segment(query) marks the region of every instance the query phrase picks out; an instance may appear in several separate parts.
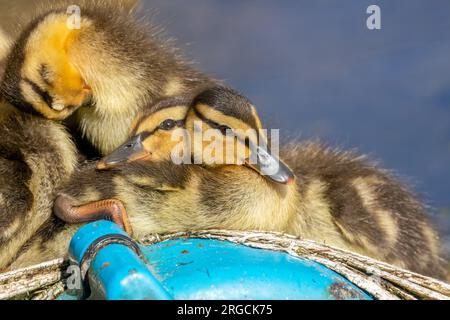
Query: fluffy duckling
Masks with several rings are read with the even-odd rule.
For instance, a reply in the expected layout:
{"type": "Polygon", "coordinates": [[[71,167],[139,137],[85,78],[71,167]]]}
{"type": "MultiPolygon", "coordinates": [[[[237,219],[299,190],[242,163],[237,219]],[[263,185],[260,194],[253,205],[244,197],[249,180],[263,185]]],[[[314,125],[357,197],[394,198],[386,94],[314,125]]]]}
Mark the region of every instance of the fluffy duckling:
{"type": "MultiPolygon", "coordinates": [[[[160,233],[210,228],[283,230],[287,227],[286,214],[294,209],[290,198],[295,197],[295,186],[292,173],[286,166],[281,165],[278,170],[262,175],[267,169],[267,159],[278,160],[262,149],[254,152],[262,153],[266,160],[263,164],[258,158],[253,163],[240,158],[242,165],[223,165],[211,163],[207,165],[174,164],[171,151],[185,145],[185,123],[189,123],[189,131],[193,131],[194,120],[208,119],[210,110],[204,110],[203,104],[211,104],[212,119],[208,126],[213,125],[218,138],[223,139],[222,129],[214,117],[225,118],[223,126],[232,126],[247,130],[259,120],[253,117],[256,113],[251,105],[239,103],[236,93],[224,88],[218,88],[211,91],[219,95],[230,95],[231,101],[208,101],[209,90],[196,98],[194,104],[200,111],[193,111],[186,117],[193,97],[178,97],[161,101],[140,116],[134,125],[133,138],[97,165],[102,171],[95,170],[95,164],[80,168],[62,190],[55,203],[55,214],[69,223],[80,223],[105,218],[116,221],[126,229],[132,229],[135,239],[156,231],[160,233]],[[222,103],[236,102],[236,110],[226,107],[222,103]],[[249,190],[254,190],[254,194],[247,194],[249,190]]],[[[15,268],[36,263],[66,254],[70,238],[78,226],[65,224],[58,219],[50,220],[20,252],[19,257],[8,267],[15,268]]],[[[235,141],[250,153],[243,136],[235,141]]]]}
{"type": "MultiPolygon", "coordinates": [[[[130,140],[96,165],[104,171],[87,170],[76,174],[73,183],[64,188],[55,203],[55,214],[64,220],[73,223],[89,221],[104,217],[117,221],[126,228],[131,226],[137,238],[149,233],[162,233],[214,228],[245,230],[263,230],[284,232],[364,254],[420,273],[442,278],[444,273],[439,255],[439,244],[434,231],[426,220],[424,209],[408,190],[383,170],[378,169],[363,158],[348,153],[330,150],[316,144],[298,144],[286,146],[281,155],[297,175],[294,183],[292,171],[265,148],[267,137],[250,134],[241,136],[247,129],[260,130],[262,126],[254,108],[246,98],[229,89],[219,87],[206,90],[197,96],[189,109],[182,101],[158,104],[137,121],[130,140]],[[188,132],[189,156],[179,158],[179,141],[172,137],[185,137],[188,132]],[[213,135],[217,146],[232,142],[234,149],[223,148],[224,154],[219,155],[210,149],[213,135]],[[195,133],[206,133],[206,139],[195,140],[195,133]],[[233,164],[223,164],[228,154],[233,164]],[[236,153],[239,146],[244,153],[236,153]],[[273,171],[274,163],[281,163],[273,171]],[[249,161],[254,154],[255,161],[249,161]],[[182,164],[176,164],[182,158],[182,164]]],[[[68,243],[68,233],[48,229],[40,233],[39,246],[47,253],[55,252],[52,243],[68,243]]],[[[31,259],[25,252],[22,262],[31,259]]]]}
{"type": "Polygon", "coordinates": [[[179,94],[210,82],[208,77],[195,70],[186,62],[178,56],[177,52],[162,40],[155,29],[150,29],[130,12],[130,5],[124,5],[122,1],[65,0],[51,2],[37,10],[36,18],[25,28],[13,46],[8,59],[1,91],[6,101],[23,111],[42,115],[46,118],[60,120],[72,116],[68,123],[75,126],[87,140],[102,154],[108,154],[126,140],[133,119],[141,107],[152,103],[161,97],[179,94]],[[77,8],[73,6],[78,6],[79,10],[72,10],[72,15],[67,14],[69,8],[77,8]]]}
{"type": "MultiPolygon", "coordinates": [[[[297,179],[295,186],[274,184],[242,167],[231,166],[215,168],[209,163],[208,171],[214,174],[199,184],[208,204],[202,212],[214,212],[213,208],[222,208],[225,213],[230,203],[236,203],[244,208],[251,208],[260,214],[255,216],[242,209],[239,213],[241,224],[220,227],[243,229],[258,229],[284,232],[322,242],[379,259],[418,272],[442,277],[446,272],[443,268],[440,245],[437,234],[427,219],[426,209],[407,187],[385,170],[379,168],[363,156],[339,150],[332,150],[316,143],[293,142],[281,148],[281,157],[293,170],[297,179]],[[224,178],[220,174],[229,170],[237,170],[234,180],[223,183],[224,178]],[[246,195],[248,203],[234,199],[231,191],[242,190],[234,195],[246,195]],[[224,186],[210,185],[209,181],[218,182],[215,178],[220,179],[224,186]],[[260,203],[250,201],[252,193],[260,203]],[[250,184],[243,183],[247,178],[250,184]],[[280,206],[279,211],[273,209],[280,206]],[[284,196],[280,197],[279,190],[284,196]],[[270,226],[264,223],[271,222],[270,226]]],[[[190,109],[185,125],[192,132],[195,121],[201,120],[203,124],[202,130],[213,128],[251,129],[260,130],[262,126],[254,108],[246,98],[232,91],[219,88],[205,91],[194,102],[194,107],[190,109]]],[[[202,156],[204,163],[212,162],[202,156]]]]}

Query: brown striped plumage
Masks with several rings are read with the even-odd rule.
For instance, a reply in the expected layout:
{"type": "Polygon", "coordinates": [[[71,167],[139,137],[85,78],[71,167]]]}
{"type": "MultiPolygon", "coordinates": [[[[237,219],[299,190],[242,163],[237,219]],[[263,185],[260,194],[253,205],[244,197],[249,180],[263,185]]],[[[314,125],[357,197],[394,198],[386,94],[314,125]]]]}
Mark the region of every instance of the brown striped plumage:
{"type": "Polygon", "coordinates": [[[9,264],[15,257],[17,252],[51,216],[55,192],[68,178],[74,170],[76,165],[76,150],[65,128],[57,123],[42,119],[35,116],[13,112],[0,121],[0,260],[0,270],[9,264]]]}
{"type": "MultiPolygon", "coordinates": [[[[294,142],[282,148],[281,155],[297,176],[296,183],[284,185],[271,181],[246,166],[228,165],[223,166],[175,165],[167,155],[148,161],[138,161],[120,165],[108,171],[96,171],[93,163],[81,169],[73,176],[72,182],[60,191],[73,198],[75,206],[112,197],[124,203],[137,238],[149,233],[160,233],[215,228],[246,230],[265,230],[285,232],[364,254],[420,273],[443,278],[445,273],[440,256],[440,246],[435,232],[427,221],[424,208],[408,189],[389,173],[378,168],[365,158],[351,153],[326,148],[319,144],[294,142]]],[[[214,89],[202,94],[203,99],[195,99],[200,107],[209,104],[210,110],[202,109],[212,122],[234,128],[229,122],[235,119],[234,123],[260,123],[259,119],[252,118],[250,103],[243,97],[228,90],[214,89]]],[[[70,237],[77,227],[54,222],[47,225],[27,247],[13,266],[20,266],[64,254],[70,237]]],[[[162,119],[161,113],[149,114],[137,127],[154,127],[154,118],[162,119]]],[[[195,117],[195,113],[189,112],[186,124],[192,130],[190,117],[195,117]]],[[[159,110],[170,117],[170,109],[159,110]]],[[[172,150],[167,145],[164,150],[172,150]]]]}
{"type": "Polygon", "coordinates": [[[363,254],[417,272],[442,278],[445,274],[444,261],[441,256],[441,245],[436,232],[428,220],[425,207],[406,186],[399,181],[394,174],[380,168],[366,157],[337,149],[326,148],[323,144],[308,142],[293,142],[283,147],[281,155],[294,171],[298,178],[300,204],[297,221],[291,225],[287,232],[363,254]]]}

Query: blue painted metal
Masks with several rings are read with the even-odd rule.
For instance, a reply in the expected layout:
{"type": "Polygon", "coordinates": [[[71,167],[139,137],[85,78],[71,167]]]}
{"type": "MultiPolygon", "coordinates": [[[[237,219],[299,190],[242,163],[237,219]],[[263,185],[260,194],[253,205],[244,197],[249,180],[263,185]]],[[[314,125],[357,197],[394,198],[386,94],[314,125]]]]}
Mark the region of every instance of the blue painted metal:
{"type": "MultiPolygon", "coordinates": [[[[112,244],[100,250],[93,262],[89,276],[92,289],[106,299],[140,299],[144,298],[177,299],[326,299],[360,299],[369,300],[373,298],[340,275],[320,264],[304,259],[293,257],[285,253],[252,248],[225,241],[198,239],[176,239],[141,248],[147,262],[142,261],[132,250],[123,245],[112,244]]],[[[74,237],[71,244],[71,253],[78,262],[92,241],[108,233],[125,234],[112,223],[101,221],[82,227],[74,237]]]]}
{"type": "MultiPolygon", "coordinates": [[[[147,264],[131,249],[128,246],[120,244],[111,244],[98,251],[91,264],[89,275],[89,281],[92,293],[97,298],[103,298],[109,300],[118,300],[167,299],[171,299],[170,295],[164,289],[161,284],[150,271],[147,264]]],[[[98,221],[84,226],[80,228],[73,238],[70,245],[70,254],[71,258],[79,263],[92,242],[101,237],[110,234],[118,234],[127,235],[118,226],[110,222],[104,221],[98,221]]]]}
{"type": "Polygon", "coordinates": [[[285,253],[252,248],[225,241],[198,239],[180,239],[159,243],[143,249],[146,257],[151,263],[154,271],[165,287],[175,299],[322,299],[372,299],[366,293],[338,274],[320,264],[304,259],[293,257],[285,253]]]}

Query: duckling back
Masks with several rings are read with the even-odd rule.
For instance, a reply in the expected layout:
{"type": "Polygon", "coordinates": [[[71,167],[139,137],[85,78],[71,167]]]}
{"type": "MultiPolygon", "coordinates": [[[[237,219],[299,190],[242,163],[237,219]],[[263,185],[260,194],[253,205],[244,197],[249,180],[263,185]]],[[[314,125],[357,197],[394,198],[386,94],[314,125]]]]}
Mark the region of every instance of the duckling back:
{"type": "Polygon", "coordinates": [[[287,231],[293,234],[366,255],[420,273],[442,278],[446,274],[441,256],[440,243],[436,232],[428,221],[425,208],[409,189],[397,180],[393,174],[379,168],[364,157],[348,152],[330,149],[316,143],[299,143],[293,142],[281,149],[281,156],[296,173],[299,193],[299,203],[296,220],[287,231]]]}

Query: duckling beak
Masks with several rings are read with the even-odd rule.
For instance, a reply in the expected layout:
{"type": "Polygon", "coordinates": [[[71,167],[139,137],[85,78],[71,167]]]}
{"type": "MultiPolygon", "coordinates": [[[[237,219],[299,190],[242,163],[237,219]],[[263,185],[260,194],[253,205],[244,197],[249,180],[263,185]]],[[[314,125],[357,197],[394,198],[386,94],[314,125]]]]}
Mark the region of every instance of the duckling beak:
{"type": "Polygon", "coordinates": [[[279,159],[271,154],[266,150],[259,146],[254,148],[256,155],[256,161],[251,161],[252,159],[246,159],[244,164],[253,169],[268,179],[277,183],[284,184],[292,184],[295,180],[295,176],[291,169],[279,159]]]}
{"type": "Polygon", "coordinates": [[[101,170],[113,168],[121,164],[143,159],[148,157],[152,154],[146,150],[143,144],[143,138],[142,134],[140,134],[131,138],[126,142],[110,154],[102,159],[97,163],[97,169],[101,170]]]}

